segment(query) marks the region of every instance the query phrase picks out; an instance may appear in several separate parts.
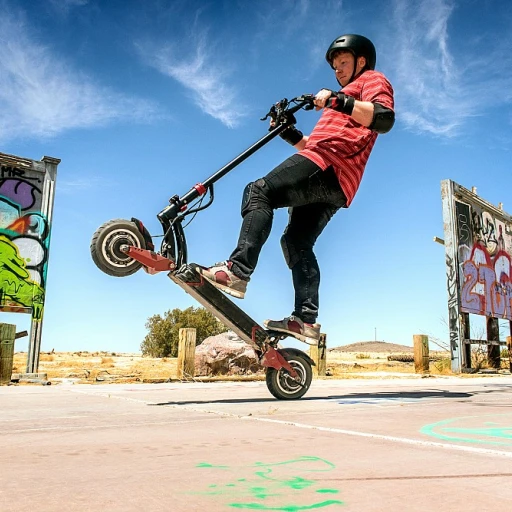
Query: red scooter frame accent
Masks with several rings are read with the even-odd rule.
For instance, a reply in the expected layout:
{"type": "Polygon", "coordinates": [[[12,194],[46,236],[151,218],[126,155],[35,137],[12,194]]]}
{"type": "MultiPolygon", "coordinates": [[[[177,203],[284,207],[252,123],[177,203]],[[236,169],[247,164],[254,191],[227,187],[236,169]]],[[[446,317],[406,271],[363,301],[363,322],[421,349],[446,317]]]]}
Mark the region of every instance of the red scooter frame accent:
{"type": "MultiPolygon", "coordinates": [[[[273,368],[277,370],[285,369],[292,378],[298,378],[297,373],[281,353],[272,346],[269,338],[263,342],[259,340],[256,334],[261,331],[266,332],[263,328],[258,325],[254,325],[251,330],[251,341],[254,348],[260,355],[260,363],[264,366],[273,368]]],[[[171,273],[176,269],[176,265],[174,261],[148,250],[141,249],[133,246],[126,246],[121,249],[128,255],[142,264],[147,273],[151,274],[155,274],[162,271],[168,271],[171,273]]],[[[191,294],[191,289],[204,286],[206,281],[201,278],[199,283],[181,281],[180,285],[191,294]]],[[[212,301],[209,301],[209,309],[214,308],[214,314],[218,314],[212,301]]],[[[210,292],[216,292],[224,298],[223,294],[210,285],[211,289],[210,292]]],[[[244,334],[243,338],[247,338],[244,334]]]]}
{"type": "Polygon", "coordinates": [[[140,262],[147,273],[151,274],[155,274],[162,271],[172,271],[176,269],[176,265],[174,261],[167,258],[157,253],[145,249],[141,249],[133,246],[125,246],[121,248],[121,250],[135,260],[140,262]]]}

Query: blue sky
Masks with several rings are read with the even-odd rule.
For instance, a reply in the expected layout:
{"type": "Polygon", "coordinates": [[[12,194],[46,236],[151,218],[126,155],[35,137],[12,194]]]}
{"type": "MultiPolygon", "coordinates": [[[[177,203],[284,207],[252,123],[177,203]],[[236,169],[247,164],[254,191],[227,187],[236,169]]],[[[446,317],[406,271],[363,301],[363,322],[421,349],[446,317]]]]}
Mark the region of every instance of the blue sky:
{"type": "MultiPolygon", "coordinates": [[[[507,191],[511,189],[512,70],[512,5],[504,0],[459,0],[323,1],[321,10],[313,0],[196,1],[0,0],[0,151],[38,160],[44,155],[62,159],[58,171],[42,345],[42,350],[85,350],[138,351],[149,315],[198,305],[162,273],[152,277],[142,272],[120,280],[101,273],[90,259],[89,242],[97,227],[109,219],[139,217],[153,234],[161,234],[156,216],[175,193],[181,195],[210,175],[266,133],[267,125],[259,120],[274,101],[337,86],[333,74],[323,57],[332,39],[343,33],[362,33],[373,40],[377,48],[377,69],[386,73],[395,88],[397,121],[391,133],[378,137],[360,189],[350,209],[339,211],[318,241],[316,251],[322,272],[320,321],[330,347],[374,339],[411,345],[413,334],[423,333],[447,341],[447,295],[443,247],[431,240],[443,236],[440,181],[449,178],[468,188],[476,186],[483,199],[512,211],[507,191]]],[[[294,151],[277,138],[217,184],[213,206],[199,214],[187,230],[190,260],[207,265],[226,258],[234,247],[240,224],[240,199],[245,184],[264,175],[294,151]]],[[[273,229],[241,306],[258,321],[289,315],[293,304],[291,278],[278,244],[288,216],[285,210],[277,212],[273,229]]],[[[319,112],[299,112],[297,126],[307,134],[315,124],[319,112]]],[[[29,315],[2,315],[2,321],[28,328],[29,315]]],[[[27,350],[22,339],[15,350],[27,350]]]]}

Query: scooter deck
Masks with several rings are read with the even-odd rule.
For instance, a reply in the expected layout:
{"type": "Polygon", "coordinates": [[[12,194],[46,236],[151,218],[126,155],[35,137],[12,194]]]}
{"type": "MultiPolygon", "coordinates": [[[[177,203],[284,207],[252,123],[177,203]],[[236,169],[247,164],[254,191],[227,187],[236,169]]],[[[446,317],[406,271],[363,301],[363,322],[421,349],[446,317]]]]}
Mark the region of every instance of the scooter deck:
{"type": "Polygon", "coordinates": [[[295,349],[283,349],[277,348],[277,342],[287,336],[282,334],[266,330],[251,318],[201,275],[196,269],[198,265],[193,263],[183,265],[177,269],[173,261],[151,251],[130,246],[125,246],[121,250],[142,264],[148,273],[170,270],[168,277],[201,304],[225,325],[230,328],[242,339],[252,346],[259,358],[260,364],[267,367],[271,367],[278,371],[282,369],[286,370],[291,378],[295,380],[300,378],[296,371],[287,360],[287,356],[299,353],[306,358],[311,367],[315,363],[305,354],[295,349]]]}
{"type": "Polygon", "coordinates": [[[175,271],[168,274],[169,278],[189,294],[223,323],[232,330],[242,339],[249,344],[257,351],[261,353],[265,352],[268,344],[273,342],[271,338],[285,338],[285,335],[278,336],[266,330],[229,299],[226,295],[217,289],[196,270],[197,264],[191,263],[184,265],[175,271]]]}

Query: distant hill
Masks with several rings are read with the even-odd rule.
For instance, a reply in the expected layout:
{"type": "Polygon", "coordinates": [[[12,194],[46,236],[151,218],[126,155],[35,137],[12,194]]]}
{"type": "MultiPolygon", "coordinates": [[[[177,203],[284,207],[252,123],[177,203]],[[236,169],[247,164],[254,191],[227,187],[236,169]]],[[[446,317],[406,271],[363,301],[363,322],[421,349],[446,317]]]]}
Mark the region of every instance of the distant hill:
{"type": "Polygon", "coordinates": [[[333,348],[328,348],[328,351],[347,352],[380,352],[384,353],[407,352],[413,352],[413,348],[414,347],[380,341],[368,341],[364,342],[358,342],[333,348]]]}

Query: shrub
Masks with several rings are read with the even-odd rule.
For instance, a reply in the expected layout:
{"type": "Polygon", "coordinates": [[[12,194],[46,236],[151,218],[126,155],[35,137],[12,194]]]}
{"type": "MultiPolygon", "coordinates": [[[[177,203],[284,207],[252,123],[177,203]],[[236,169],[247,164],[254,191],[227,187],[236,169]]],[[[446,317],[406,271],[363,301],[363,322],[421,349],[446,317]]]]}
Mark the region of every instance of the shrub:
{"type": "Polygon", "coordinates": [[[149,331],[141,344],[141,351],[144,356],[157,357],[177,357],[179,341],[179,328],[196,328],[196,345],[200,344],[205,338],[219,334],[228,330],[216,317],[204,308],[198,308],[190,307],[184,310],[175,309],[166,312],[163,317],[159,315],[155,315],[149,318],[145,326],[149,331]]]}

